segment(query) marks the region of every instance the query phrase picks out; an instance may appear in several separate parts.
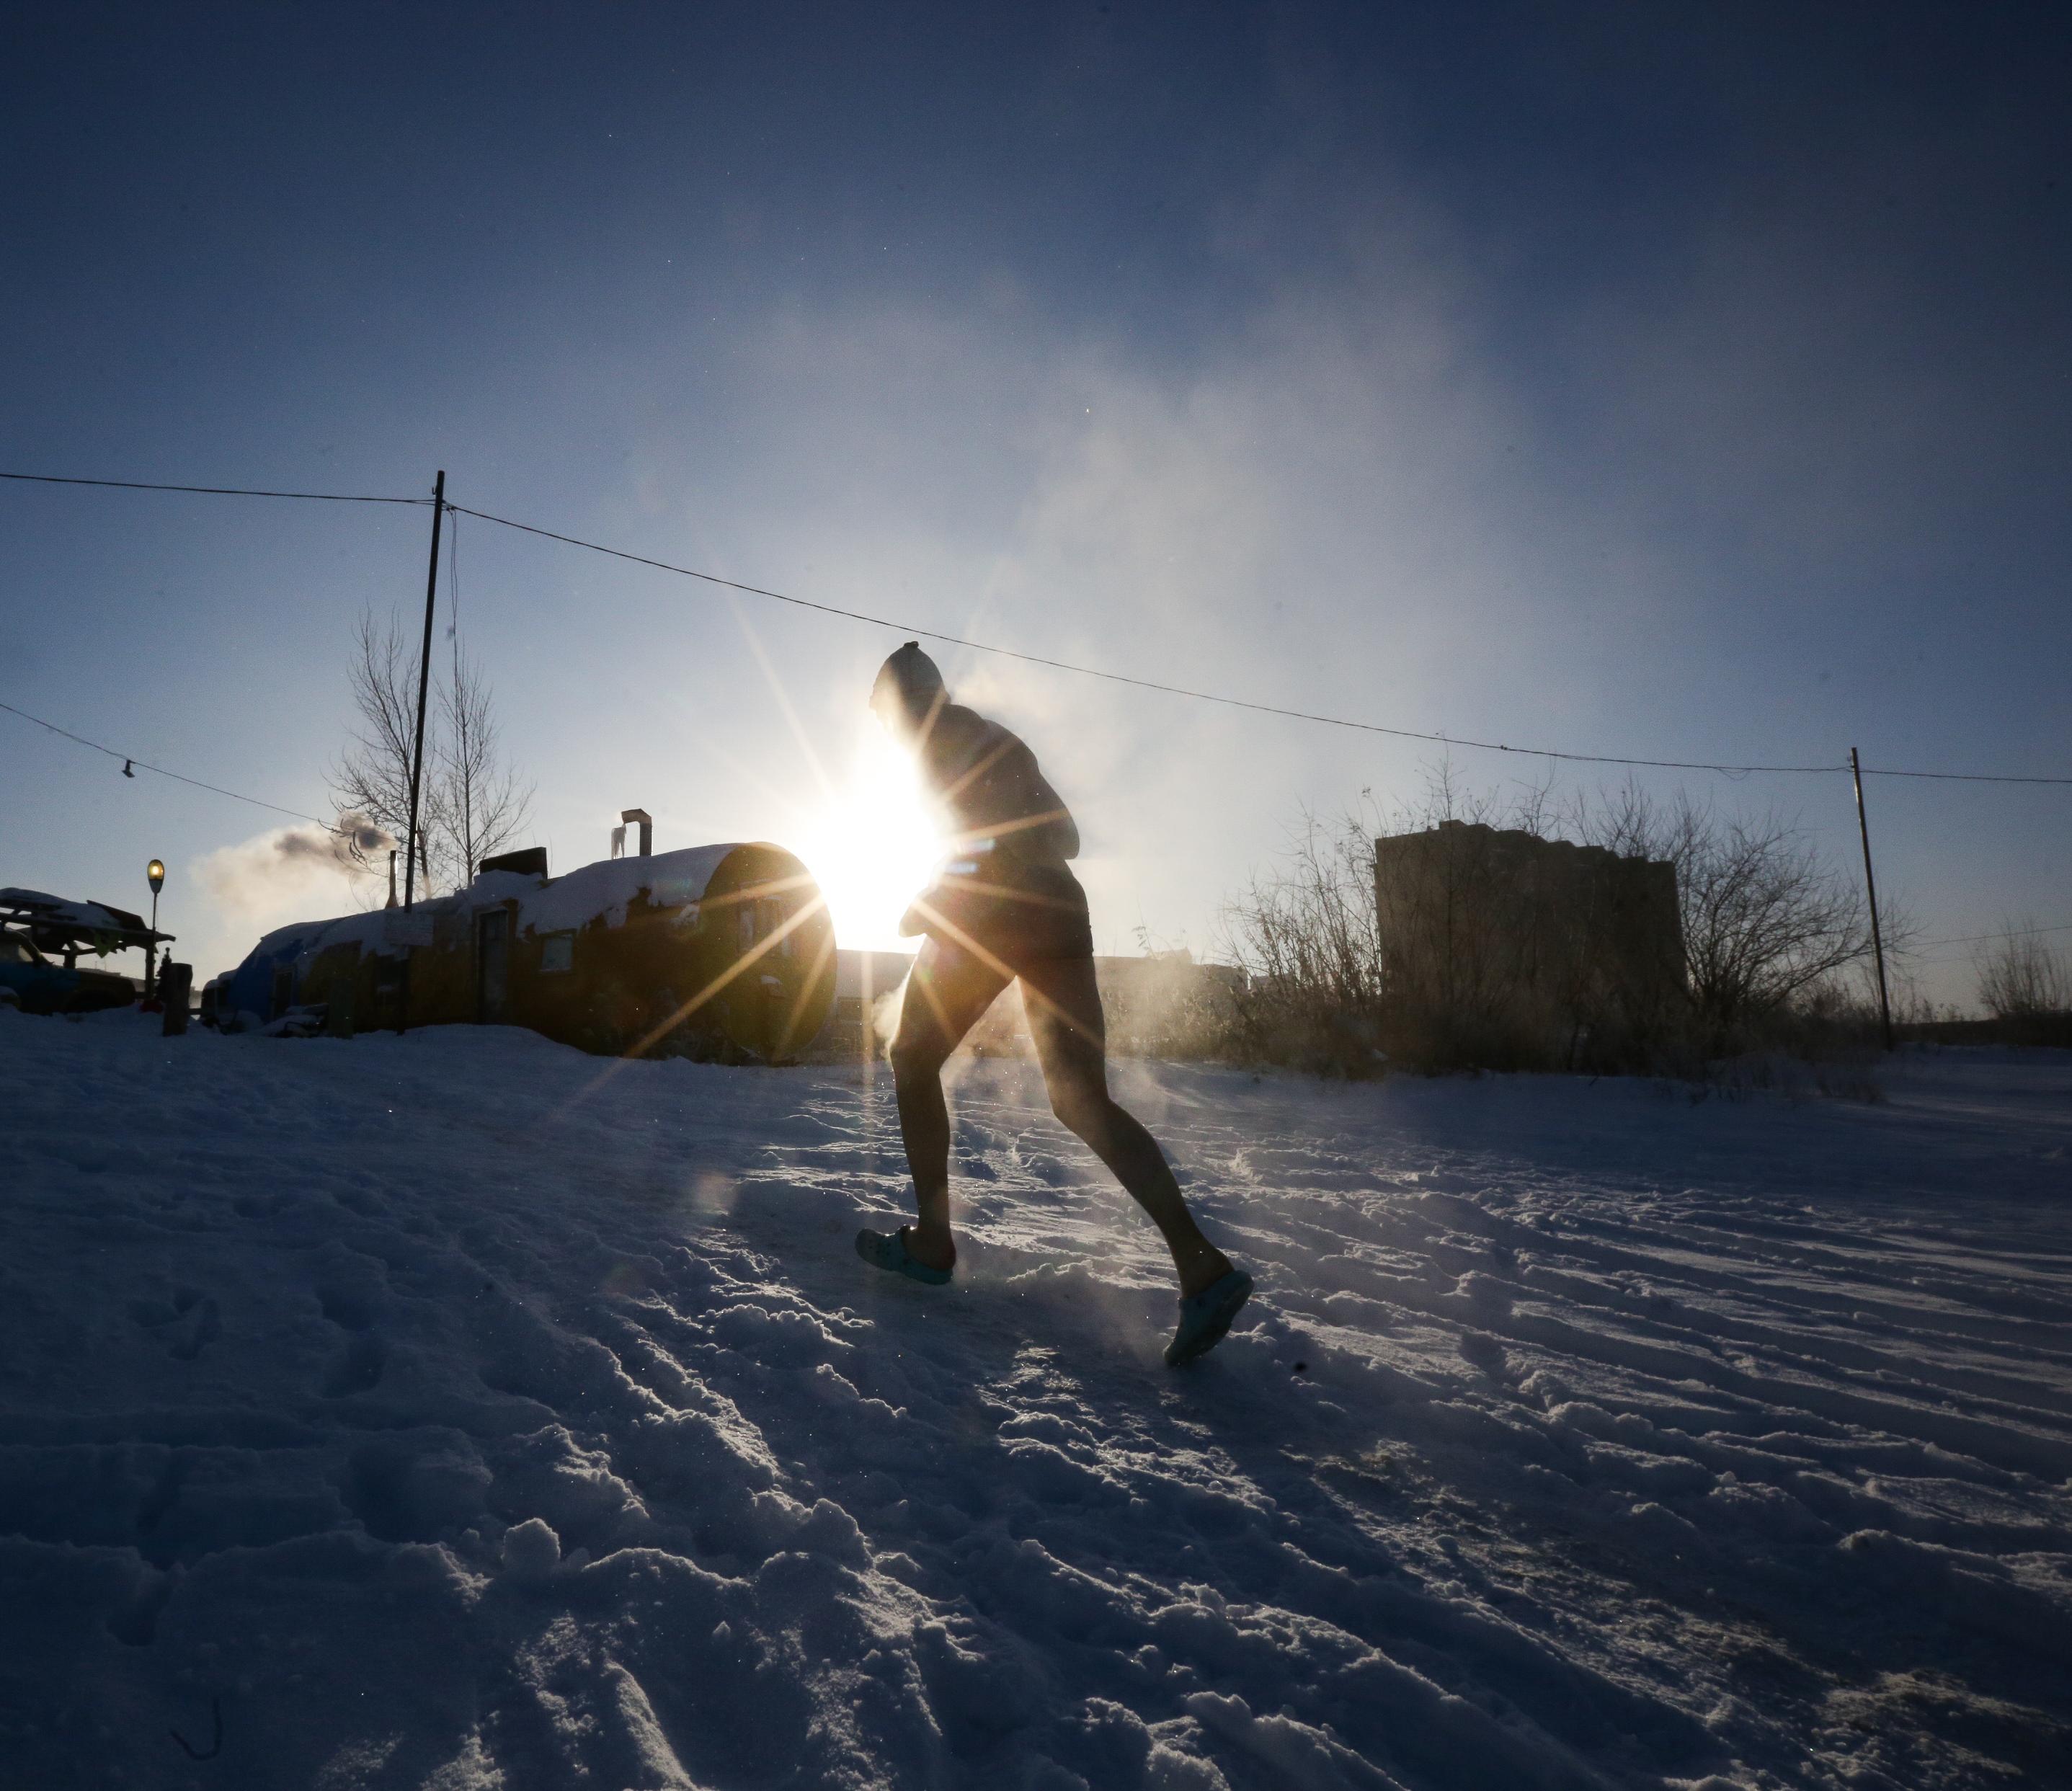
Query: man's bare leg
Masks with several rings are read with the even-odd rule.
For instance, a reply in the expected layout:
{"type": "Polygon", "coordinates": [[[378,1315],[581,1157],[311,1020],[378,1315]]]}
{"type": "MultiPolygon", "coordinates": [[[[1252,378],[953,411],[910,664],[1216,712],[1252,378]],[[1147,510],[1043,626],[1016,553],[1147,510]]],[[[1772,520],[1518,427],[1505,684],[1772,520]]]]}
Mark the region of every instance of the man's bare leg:
{"type": "Polygon", "coordinates": [[[942,1068],[957,1045],[1005,987],[1008,979],[970,954],[931,938],[923,944],[902,997],[900,1021],[890,1053],[902,1137],[915,1189],[918,1222],[906,1233],[905,1245],[911,1256],[930,1267],[947,1270],[954,1264],[956,1252],[950,1224],[949,1183],[950,1119],[940,1080],[942,1068]]]}
{"type": "Polygon", "coordinates": [[[1157,1143],[1142,1124],[1113,1100],[1108,1090],[1104,1023],[1094,968],[1091,959],[1046,960],[1022,971],[1028,1019],[1056,1116],[1087,1144],[1156,1224],[1169,1247],[1184,1298],[1200,1292],[1232,1270],[1232,1263],[1201,1232],[1157,1143]]]}

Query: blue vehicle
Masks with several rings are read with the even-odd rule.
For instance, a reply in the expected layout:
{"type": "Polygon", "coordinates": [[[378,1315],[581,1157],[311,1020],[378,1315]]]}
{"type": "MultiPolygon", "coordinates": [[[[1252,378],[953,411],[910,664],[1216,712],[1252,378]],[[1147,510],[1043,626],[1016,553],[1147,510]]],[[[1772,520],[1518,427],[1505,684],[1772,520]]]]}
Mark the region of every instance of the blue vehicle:
{"type": "Polygon", "coordinates": [[[49,961],[36,948],[26,933],[0,928],[0,1005],[16,1006],[27,1013],[45,1014],[80,1013],[130,1004],[138,998],[138,990],[129,977],[102,971],[70,967],[49,961]]]}
{"type": "Polygon", "coordinates": [[[138,998],[139,985],[128,976],[77,967],[78,959],[135,950],[148,954],[173,938],[147,926],[139,916],[107,904],[70,900],[32,889],[0,887],[0,1004],[36,1013],[78,1013],[129,1004],[138,998]]]}

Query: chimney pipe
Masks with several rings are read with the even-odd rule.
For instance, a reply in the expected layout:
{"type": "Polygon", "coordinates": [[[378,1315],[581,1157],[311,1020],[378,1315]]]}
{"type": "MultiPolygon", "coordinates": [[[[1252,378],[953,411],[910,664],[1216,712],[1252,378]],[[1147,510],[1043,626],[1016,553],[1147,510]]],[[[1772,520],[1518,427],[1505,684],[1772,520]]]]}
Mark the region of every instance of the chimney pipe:
{"type": "Polygon", "coordinates": [[[635,807],[623,811],[621,817],[622,824],[638,823],[639,828],[639,856],[644,857],[652,855],[652,817],[643,809],[635,807]]]}

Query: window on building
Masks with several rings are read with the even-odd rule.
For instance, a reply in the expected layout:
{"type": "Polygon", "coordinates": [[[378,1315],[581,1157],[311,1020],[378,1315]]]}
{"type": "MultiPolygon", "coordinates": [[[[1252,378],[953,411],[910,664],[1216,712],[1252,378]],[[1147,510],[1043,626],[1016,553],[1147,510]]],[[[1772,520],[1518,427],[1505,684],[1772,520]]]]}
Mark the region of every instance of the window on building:
{"type": "Polygon", "coordinates": [[[574,932],[561,932],[545,935],[542,943],[540,968],[542,974],[569,972],[573,968],[574,932]]]}

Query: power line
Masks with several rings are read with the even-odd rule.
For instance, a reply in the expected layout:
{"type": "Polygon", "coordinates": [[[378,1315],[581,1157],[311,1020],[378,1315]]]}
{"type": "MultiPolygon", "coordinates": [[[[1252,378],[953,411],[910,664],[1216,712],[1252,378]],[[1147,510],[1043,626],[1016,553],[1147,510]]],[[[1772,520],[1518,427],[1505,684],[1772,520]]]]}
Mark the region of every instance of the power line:
{"type": "Polygon", "coordinates": [[[2029,937],[2062,931],[2072,931],[2072,922],[2040,926],[1996,931],[1972,935],[1949,936],[1918,942],[1916,949],[1956,943],[1968,943],[2000,939],[2029,937]]]}
{"type": "MultiPolygon", "coordinates": [[[[453,645],[455,684],[458,689],[459,668],[459,617],[460,581],[458,557],[458,524],[457,515],[453,520],[449,537],[449,580],[450,589],[449,608],[452,618],[448,626],[447,638],[453,645]]],[[[456,507],[450,504],[446,507],[450,511],[456,507]]]]}
{"type": "MultiPolygon", "coordinates": [[[[597,553],[785,604],[1054,670],[1242,710],[1406,740],[1567,762],[1703,771],[1731,776],[1826,774],[1852,769],[1839,762],[1817,765],[1732,764],[1589,754],[1525,746],[1392,726],[1244,699],[1120,673],[1009,648],[720,577],[449,502],[445,509],[597,553]]],[[[0,472],[0,479],[74,486],[303,500],[426,506],[437,499],[224,487],[0,472]]],[[[1926,780],[2072,787],[2072,777],[1960,773],[1864,766],[1862,775],[1926,780]]]]}
{"type": "Polygon", "coordinates": [[[2072,922],[2034,927],[2000,930],[1970,935],[1947,936],[1914,942],[1907,945],[1901,954],[1912,970],[1973,961],[1969,954],[1949,954],[1925,957],[1918,955],[1931,947],[2029,938],[2072,930],[2072,922]]]}
{"type": "Polygon", "coordinates": [[[742,593],[761,596],[792,606],[1052,669],[1229,707],[1387,736],[1466,748],[1581,762],[1716,771],[1734,776],[1753,774],[1827,774],[1849,770],[1846,764],[1799,765],[1734,765],[1653,760],[1531,748],[1404,729],[1279,706],[1153,680],[1018,651],[719,577],[450,503],[447,507],[510,528],[742,593]]]}
{"type": "Polygon", "coordinates": [[[1951,773],[1917,770],[1893,770],[1866,765],[1860,766],[1862,774],[1905,778],[1978,783],[2042,785],[2072,785],[2072,777],[1951,773]]]}
{"type": "Polygon", "coordinates": [[[51,732],[125,763],[125,774],[133,774],[133,767],[254,806],[315,823],[327,828],[334,824],[323,818],[254,798],[161,767],[94,741],[4,702],[0,702],[0,709],[51,732]]]}
{"type": "Polygon", "coordinates": [[[318,501],[426,506],[433,500],[423,498],[223,487],[46,475],[0,470],[0,479],[23,482],[133,490],[318,501]]]}
{"type": "MultiPolygon", "coordinates": [[[[1081,676],[1244,710],[1404,739],[1572,762],[1709,771],[1736,777],[1753,774],[1824,774],[1851,770],[1845,762],[1815,765],[1731,764],[1660,760],[1535,748],[1399,728],[1276,705],[1183,687],[1022,651],[735,581],[450,503],[447,507],[509,528],[736,591],[978,651],[1081,676]]],[[[1863,774],[1968,782],[2072,786],[2072,778],[1889,770],[1863,766],[1863,774]]]]}

